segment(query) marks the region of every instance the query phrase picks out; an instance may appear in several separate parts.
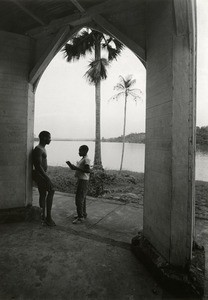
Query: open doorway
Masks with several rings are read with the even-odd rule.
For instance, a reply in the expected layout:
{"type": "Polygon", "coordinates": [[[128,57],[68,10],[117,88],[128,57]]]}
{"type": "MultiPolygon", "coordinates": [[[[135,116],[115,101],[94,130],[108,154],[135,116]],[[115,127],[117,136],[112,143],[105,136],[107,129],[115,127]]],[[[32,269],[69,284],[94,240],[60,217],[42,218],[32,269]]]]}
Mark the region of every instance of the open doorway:
{"type": "MultiPolygon", "coordinates": [[[[146,103],[145,99],[146,79],[146,72],[144,66],[139,60],[129,49],[125,48],[117,60],[112,62],[108,72],[107,80],[102,81],[101,90],[101,112],[102,162],[107,175],[104,179],[104,187],[101,194],[96,194],[88,193],[92,196],[99,196],[103,198],[119,201],[122,203],[135,203],[141,205],[143,204],[144,181],[145,129],[145,117],[146,103]],[[118,101],[111,99],[115,92],[114,88],[119,81],[119,76],[125,77],[131,75],[135,82],[134,88],[141,90],[141,96],[137,103],[130,98],[128,102],[126,116],[126,140],[122,173],[118,173],[120,165],[122,148],[122,139],[124,116],[124,98],[118,101]]],[[[49,131],[52,136],[52,142],[47,148],[48,156],[49,174],[55,184],[56,189],[61,192],[74,193],[76,181],[66,164],[66,160],[71,160],[74,164],[79,158],[78,153],[78,149],[81,144],[87,144],[90,150],[89,157],[93,164],[95,132],[95,91],[93,87],[88,84],[83,76],[87,69],[90,60],[90,56],[77,62],[67,63],[64,57],[63,52],[59,52],[50,64],[44,73],[39,83],[36,93],[35,116],[35,129],[34,131],[36,139],[35,146],[37,143],[37,137],[40,131],[45,130],[49,131]]]]}

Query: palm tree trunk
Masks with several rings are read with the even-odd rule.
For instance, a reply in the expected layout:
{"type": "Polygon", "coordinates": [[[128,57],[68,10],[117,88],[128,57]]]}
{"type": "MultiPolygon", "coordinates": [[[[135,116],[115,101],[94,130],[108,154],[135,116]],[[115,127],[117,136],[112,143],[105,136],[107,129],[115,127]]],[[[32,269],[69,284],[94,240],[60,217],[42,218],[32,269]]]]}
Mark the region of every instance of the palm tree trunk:
{"type": "MultiPolygon", "coordinates": [[[[100,120],[101,110],[100,106],[101,100],[101,83],[99,80],[99,82],[95,84],[95,95],[96,115],[95,134],[95,146],[94,165],[94,169],[103,169],[101,158],[101,137],[100,120]]],[[[95,60],[99,60],[100,58],[100,42],[101,41],[97,40],[95,46],[95,60]]]]}
{"type": "Polygon", "coordinates": [[[127,95],[125,92],[125,98],[124,113],[124,120],[123,133],[123,137],[122,152],[121,161],[120,168],[120,172],[121,172],[123,164],[124,151],[125,145],[125,138],[126,122],[126,117],[127,101],[127,95]]]}

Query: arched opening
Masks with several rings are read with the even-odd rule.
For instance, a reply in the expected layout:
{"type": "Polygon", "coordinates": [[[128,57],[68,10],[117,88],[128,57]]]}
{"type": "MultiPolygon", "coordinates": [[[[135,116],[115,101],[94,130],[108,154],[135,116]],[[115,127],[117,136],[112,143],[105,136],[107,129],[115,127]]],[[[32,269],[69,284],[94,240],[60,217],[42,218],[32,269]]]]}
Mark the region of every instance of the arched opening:
{"type": "MultiPolygon", "coordinates": [[[[58,180],[60,191],[72,193],[75,189],[74,187],[75,181],[68,178],[64,169],[62,168],[67,167],[65,161],[69,160],[75,163],[78,159],[78,148],[83,143],[88,145],[90,149],[89,154],[92,164],[94,155],[95,109],[95,102],[94,87],[88,85],[83,75],[86,71],[89,58],[70,64],[65,61],[62,52],[59,52],[45,71],[39,82],[36,92],[36,107],[35,132],[36,138],[41,130],[47,130],[51,132],[53,141],[47,148],[49,165],[62,167],[58,170],[63,173],[58,176],[55,168],[50,168],[55,180],[58,180]]],[[[127,126],[126,131],[127,139],[124,158],[123,169],[132,172],[144,173],[144,160],[145,150],[144,143],[135,143],[135,141],[143,141],[145,129],[145,95],[146,73],[144,66],[132,52],[126,48],[119,58],[112,63],[108,71],[108,76],[106,80],[101,83],[102,87],[101,114],[101,134],[103,138],[102,147],[102,161],[105,169],[115,170],[119,170],[122,146],[121,142],[111,142],[107,140],[113,138],[117,138],[122,135],[123,125],[124,101],[109,101],[115,93],[113,87],[118,83],[119,75],[125,76],[132,74],[136,82],[134,87],[142,90],[142,98],[136,103],[130,99],[127,110],[127,126]],[[128,135],[137,133],[134,143],[128,143],[128,135]]],[[[118,186],[110,189],[103,187],[106,191],[104,197],[107,199],[118,200],[122,203],[128,202],[142,204],[143,200],[143,189],[141,176],[135,179],[135,174],[128,172],[127,176],[123,175],[124,181],[119,186],[119,180],[115,181],[118,186]]],[[[134,229],[130,236],[136,235],[138,228],[134,225],[134,229]]],[[[136,218],[132,218],[133,224],[136,218]]],[[[142,214],[140,220],[142,223],[142,214]]]]}

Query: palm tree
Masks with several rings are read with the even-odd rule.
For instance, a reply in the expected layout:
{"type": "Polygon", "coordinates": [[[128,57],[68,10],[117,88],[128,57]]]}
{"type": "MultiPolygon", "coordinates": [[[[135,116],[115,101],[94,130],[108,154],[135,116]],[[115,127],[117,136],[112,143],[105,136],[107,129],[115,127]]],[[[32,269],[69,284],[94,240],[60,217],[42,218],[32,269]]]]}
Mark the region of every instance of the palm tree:
{"type": "Polygon", "coordinates": [[[123,46],[120,42],[113,38],[107,35],[97,31],[89,29],[83,29],[68,43],[64,46],[63,50],[66,58],[68,62],[78,60],[83,57],[94,52],[94,59],[90,62],[88,71],[85,74],[86,77],[89,83],[95,86],[96,115],[95,136],[95,146],[94,165],[94,169],[103,169],[102,165],[101,154],[101,143],[100,120],[100,113],[101,91],[101,80],[107,79],[107,68],[110,62],[116,58],[122,52],[123,46]],[[107,54],[107,58],[101,58],[101,50],[105,50],[107,54]]]}
{"type": "Polygon", "coordinates": [[[119,92],[110,98],[117,101],[121,98],[124,98],[124,114],[123,133],[123,139],[121,161],[120,167],[120,171],[122,170],[124,153],[125,143],[126,120],[127,102],[128,99],[131,98],[137,103],[137,99],[141,99],[141,93],[142,93],[140,89],[135,89],[131,88],[135,85],[136,81],[136,79],[132,79],[133,76],[131,75],[126,76],[126,78],[125,78],[120,75],[119,78],[119,83],[116,84],[116,86],[114,86],[114,90],[116,90],[119,92]]]}

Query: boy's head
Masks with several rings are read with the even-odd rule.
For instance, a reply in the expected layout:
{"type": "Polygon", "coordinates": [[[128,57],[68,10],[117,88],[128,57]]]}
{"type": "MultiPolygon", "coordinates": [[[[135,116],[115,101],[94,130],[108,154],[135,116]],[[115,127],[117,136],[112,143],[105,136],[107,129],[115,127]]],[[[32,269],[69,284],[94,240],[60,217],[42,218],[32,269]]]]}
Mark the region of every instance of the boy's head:
{"type": "Polygon", "coordinates": [[[87,145],[82,145],[81,147],[80,145],[79,152],[80,157],[81,156],[85,156],[88,152],[89,149],[87,145]]]}
{"type": "Polygon", "coordinates": [[[51,134],[47,131],[42,131],[39,133],[39,137],[40,141],[46,143],[44,144],[49,144],[51,141],[51,134]]]}

